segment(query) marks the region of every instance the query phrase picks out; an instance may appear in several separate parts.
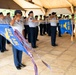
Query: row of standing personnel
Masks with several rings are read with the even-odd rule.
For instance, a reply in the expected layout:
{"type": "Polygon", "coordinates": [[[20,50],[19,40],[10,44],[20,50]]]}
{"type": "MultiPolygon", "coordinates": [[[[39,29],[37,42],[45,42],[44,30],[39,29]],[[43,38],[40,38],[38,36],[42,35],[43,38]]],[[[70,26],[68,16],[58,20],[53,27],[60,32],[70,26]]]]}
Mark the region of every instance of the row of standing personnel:
{"type": "MultiPolygon", "coordinates": [[[[49,14],[49,16],[48,17],[44,16],[44,19],[42,19],[42,15],[40,15],[40,19],[38,20],[38,16],[36,15],[35,18],[33,17],[33,11],[30,12],[29,15],[28,15],[29,17],[27,18],[25,17],[24,19],[25,19],[25,23],[24,26],[25,26],[25,38],[27,38],[27,34],[28,34],[28,41],[32,43],[32,46],[33,48],[36,47],[36,40],[39,40],[37,39],[38,38],[38,33],[40,29],[40,34],[42,36],[48,34],[48,36],[51,36],[51,44],[52,46],[57,46],[57,44],[56,44],[56,33],[57,33],[57,31],[58,31],[58,35],[59,37],[63,37],[61,36],[61,30],[60,30],[59,20],[69,20],[69,16],[67,15],[67,16],[63,15],[61,13],[59,17],[58,18],[55,12],[53,12],[52,14],[49,14]],[[33,28],[36,29],[36,31],[34,31],[35,32],[33,36],[33,32],[32,35],[30,34],[32,31],[30,28],[33,28]],[[31,19],[31,21],[33,22],[33,27],[32,27],[32,23],[29,22],[29,19],[31,19]],[[32,39],[30,39],[31,36],[33,38],[33,40],[32,39]],[[30,14],[31,14],[31,18],[30,18],[30,14]],[[35,20],[37,21],[35,22],[35,20]],[[37,35],[35,36],[35,35],[37,35]],[[34,20],[34,21],[33,20],[34,20]],[[30,23],[30,24],[29,23],[30,23]],[[58,30],[57,29],[58,29],[58,30]],[[35,43],[34,43],[35,42],[35,43]]],[[[75,25],[74,25],[74,14],[71,15],[73,17],[71,18],[71,22],[73,26],[73,31],[75,27],[75,25]]]]}
{"type": "Polygon", "coordinates": [[[25,21],[24,28],[25,26],[25,37],[27,40],[27,33],[28,35],[28,40],[31,44],[33,48],[34,48],[38,47],[36,46],[36,42],[38,39],[37,40],[38,36],[39,29],[40,31],[40,35],[42,36],[48,34],[48,36],[51,36],[51,42],[52,46],[57,46],[56,41],[56,30],[58,25],[59,37],[61,37],[60,27],[58,21],[57,16],[56,18],[56,14],[54,11],[51,16],[50,14],[49,17],[44,16],[44,19],[42,19],[42,15],[40,15],[40,19],[38,21],[38,16],[36,15],[34,19],[33,12],[34,11],[30,11],[29,13],[29,17],[28,18],[24,17],[25,21]]]}
{"type": "MultiPolygon", "coordinates": [[[[51,35],[51,42],[52,46],[57,46],[56,41],[56,29],[58,22],[56,15],[56,14],[54,11],[51,16],[50,18],[49,16],[49,21],[48,22],[50,22],[44,25],[44,22],[47,22],[41,19],[39,20],[38,21],[38,16],[35,16],[35,19],[33,16],[33,11],[30,11],[29,13],[29,17],[27,18],[25,18],[25,22],[22,18],[22,12],[20,10],[16,10],[14,14],[15,15],[12,21],[11,22],[10,15],[8,12],[7,17],[4,17],[3,13],[0,13],[0,24],[9,24],[10,22],[10,24],[14,30],[16,29],[24,36],[25,33],[25,38],[27,38],[26,36],[28,32],[28,40],[31,44],[32,47],[34,48],[38,47],[36,45],[36,40],[39,40],[37,39],[38,35],[38,25],[40,22],[40,35],[42,35],[46,33],[41,34],[43,33],[41,32],[45,32],[50,33],[47,35],[51,35]],[[25,23],[25,31],[24,28],[24,21],[25,23]]],[[[14,59],[14,63],[17,69],[19,70],[22,68],[20,67],[24,67],[27,65],[22,64],[22,50],[20,50],[16,49],[12,44],[13,55],[14,59]]],[[[0,51],[2,52],[6,51],[6,46],[4,45],[6,45],[5,41],[6,43],[6,39],[0,35],[0,51]]]]}

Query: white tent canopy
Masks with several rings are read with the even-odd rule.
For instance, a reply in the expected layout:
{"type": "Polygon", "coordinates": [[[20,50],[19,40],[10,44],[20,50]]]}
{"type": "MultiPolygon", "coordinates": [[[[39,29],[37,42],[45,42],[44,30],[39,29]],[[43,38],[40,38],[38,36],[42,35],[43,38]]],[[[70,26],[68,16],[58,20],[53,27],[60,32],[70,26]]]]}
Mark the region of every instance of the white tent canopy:
{"type": "Polygon", "coordinates": [[[54,11],[58,13],[56,14],[70,14],[74,13],[76,8],[75,9],[76,4],[76,0],[30,0],[32,2],[29,2],[29,0],[8,0],[5,2],[5,0],[0,0],[1,6],[0,4],[0,8],[14,9],[21,9],[21,6],[25,11],[26,9],[26,16],[30,10],[33,10],[36,16],[37,15],[47,15],[54,11]]]}
{"type": "Polygon", "coordinates": [[[41,14],[45,15],[46,13],[46,8],[47,10],[47,14],[49,14],[54,11],[58,13],[56,14],[72,14],[74,12],[73,7],[75,6],[76,6],[76,1],[75,0],[30,0],[31,1],[32,1],[32,3],[28,2],[29,0],[16,0],[12,0],[14,1],[19,5],[26,10],[26,14],[31,10],[33,10],[35,14],[41,15],[39,14],[43,15],[41,14]],[[74,5],[74,6],[73,6],[73,5],[74,5]]]}

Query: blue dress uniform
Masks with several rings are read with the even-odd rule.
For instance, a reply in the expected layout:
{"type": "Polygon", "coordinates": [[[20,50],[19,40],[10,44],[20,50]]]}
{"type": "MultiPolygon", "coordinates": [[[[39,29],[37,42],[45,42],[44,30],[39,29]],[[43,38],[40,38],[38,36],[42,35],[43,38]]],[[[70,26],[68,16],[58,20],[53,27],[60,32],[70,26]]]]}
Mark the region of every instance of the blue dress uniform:
{"type": "MultiPolygon", "coordinates": [[[[2,36],[0,34],[0,51],[2,52],[6,51],[6,39],[2,36]]],[[[0,24],[7,24],[7,23],[6,19],[0,19],[0,24]]]]}
{"type": "Polygon", "coordinates": [[[33,17],[29,17],[28,22],[29,22],[30,32],[31,45],[33,48],[36,48],[36,27],[35,22],[31,22],[35,19],[33,17]]]}
{"type": "Polygon", "coordinates": [[[57,46],[56,41],[56,29],[57,25],[56,21],[56,17],[53,17],[51,20],[50,24],[51,26],[51,42],[52,46],[57,46]]]}
{"type": "MultiPolygon", "coordinates": [[[[14,63],[17,69],[22,69],[20,67],[22,64],[22,51],[17,50],[13,45],[12,47],[14,59],[14,63]]],[[[15,30],[16,28],[22,35],[22,31],[24,30],[24,24],[22,20],[18,21],[16,20],[13,26],[11,27],[15,30]]]]}

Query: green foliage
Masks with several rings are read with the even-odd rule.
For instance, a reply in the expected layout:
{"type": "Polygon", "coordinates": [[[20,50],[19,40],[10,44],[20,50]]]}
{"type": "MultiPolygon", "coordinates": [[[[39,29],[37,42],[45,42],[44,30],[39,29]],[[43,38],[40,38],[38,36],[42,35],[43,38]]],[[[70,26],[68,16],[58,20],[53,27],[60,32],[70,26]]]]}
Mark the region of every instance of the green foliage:
{"type": "Polygon", "coordinates": [[[11,17],[14,16],[14,11],[16,10],[6,9],[0,9],[0,12],[4,12],[3,13],[5,17],[7,13],[10,12],[10,15],[11,17]]]}

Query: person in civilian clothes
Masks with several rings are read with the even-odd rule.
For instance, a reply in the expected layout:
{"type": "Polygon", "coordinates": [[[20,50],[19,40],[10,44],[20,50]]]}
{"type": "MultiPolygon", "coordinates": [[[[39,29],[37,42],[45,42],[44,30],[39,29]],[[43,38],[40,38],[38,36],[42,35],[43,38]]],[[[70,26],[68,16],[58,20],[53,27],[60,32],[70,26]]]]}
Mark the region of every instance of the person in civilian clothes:
{"type": "Polygon", "coordinates": [[[26,17],[24,17],[24,21],[25,33],[25,39],[27,39],[28,35],[29,26],[28,23],[28,18],[26,17]]]}
{"type": "MultiPolygon", "coordinates": [[[[11,21],[12,20],[10,16],[10,12],[8,12],[5,18],[7,21],[9,25],[11,21]]],[[[7,39],[7,44],[11,44],[10,43],[7,39]]]]}
{"type": "MultiPolygon", "coordinates": [[[[39,41],[37,38],[38,38],[38,26],[39,22],[34,23],[36,24],[36,40],[39,41]]],[[[36,15],[35,18],[35,20],[38,20],[38,15],[36,15]]]]}
{"type": "MultiPolygon", "coordinates": [[[[0,50],[1,52],[8,51],[6,48],[6,39],[2,36],[0,34],[0,50]]],[[[2,12],[0,12],[0,24],[7,24],[7,22],[2,12]]]]}
{"type": "MultiPolygon", "coordinates": [[[[16,10],[15,12],[15,16],[11,22],[10,23],[10,24],[14,30],[17,29],[24,37],[23,32],[24,28],[24,24],[22,20],[22,16],[21,18],[22,14],[23,13],[19,10],[16,10]]],[[[14,59],[14,63],[17,69],[20,70],[22,68],[20,67],[25,67],[24,63],[23,65],[22,62],[22,51],[21,51],[17,49],[12,45],[13,53],[14,59]]]]}
{"type": "Polygon", "coordinates": [[[33,11],[30,11],[29,14],[29,19],[28,19],[30,30],[30,34],[31,44],[32,48],[36,48],[37,47],[36,44],[36,27],[35,23],[38,22],[38,21],[34,19],[33,15],[33,11]]]}
{"type": "Polygon", "coordinates": [[[56,43],[56,30],[57,24],[56,13],[54,12],[52,12],[52,15],[50,20],[51,28],[51,45],[54,46],[58,46],[56,43]]]}

